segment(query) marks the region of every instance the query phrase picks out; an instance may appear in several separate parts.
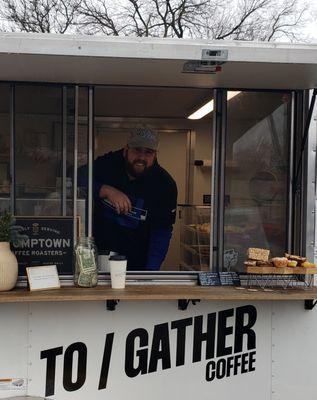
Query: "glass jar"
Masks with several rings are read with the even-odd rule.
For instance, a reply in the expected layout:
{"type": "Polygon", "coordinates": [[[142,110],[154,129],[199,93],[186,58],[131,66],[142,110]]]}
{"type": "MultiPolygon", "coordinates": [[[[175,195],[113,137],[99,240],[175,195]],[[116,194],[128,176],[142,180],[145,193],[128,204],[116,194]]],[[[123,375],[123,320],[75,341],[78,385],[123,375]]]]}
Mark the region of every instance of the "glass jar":
{"type": "Polygon", "coordinates": [[[80,237],[75,247],[75,260],[74,283],[75,285],[81,287],[93,287],[97,285],[98,281],[98,274],[97,261],[98,255],[96,246],[93,237],[80,237]]]}

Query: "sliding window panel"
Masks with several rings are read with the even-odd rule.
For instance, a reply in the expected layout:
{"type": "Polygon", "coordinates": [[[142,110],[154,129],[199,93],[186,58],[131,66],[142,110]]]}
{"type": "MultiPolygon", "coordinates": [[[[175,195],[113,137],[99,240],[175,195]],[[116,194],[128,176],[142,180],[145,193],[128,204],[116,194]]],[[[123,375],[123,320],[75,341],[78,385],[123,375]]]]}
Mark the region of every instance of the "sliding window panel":
{"type": "Polygon", "coordinates": [[[15,169],[16,185],[16,215],[33,216],[62,216],[62,211],[63,170],[62,101],[62,88],[58,86],[16,85],[15,92],[15,169]]]}
{"type": "Polygon", "coordinates": [[[74,164],[74,153],[75,131],[75,91],[74,87],[68,87],[64,89],[64,117],[63,128],[66,132],[66,148],[63,150],[66,151],[66,178],[65,184],[66,210],[66,216],[73,216],[74,205],[73,186],[74,164]]]}
{"type": "Polygon", "coordinates": [[[10,211],[10,98],[11,100],[10,91],[10,85],[0,85],[0,127],[1,125],[0,134],[0,213],[4,211],[10,211]]]}
{"type": "Polygon", "coordinates": [[[75,121],[77,132],[77,174],[78,172],[77,181],[77,215],[79,218],[79,236],[88,236],[88,197],[89,189],[88,174],[89,174],[88,167],[88,139],[89,127],[88,123],[89,119],[88,117],[89,109],[89,92],[88,87],[78,87],[78,98],[76,106],[78,111],[75,114],[75,121]]]}
{"type": "Polygon", "coordinates": [[[248,247],[254,247],[270,249],[271,256],[283,256],[287,245],[288,186],[289,166],[289,147],[291,131],[291,97],[290,93],[264,92],[228,92],[225,171],[224,226],[224,269],[242,271],[248,247]]]}
{"type": "Polygon", "coordinates": [[[77,219],[76,237],[78,236],[87,235],[87,228],[86,230],[88,210],[87,206],[88,202],[88,111],[88,89],[84,87],[67,87],[66,96],[66,115],[67,125],[66,129],[67,157],[66,180],[67,216],[71,216],[76,215],[77,219]],[[77,184],[75,188],[73,187],[75,177],[77,184]],[[74,198],[76,202],[76,206],[74,209],[74,198]],[[74,189],[76,194],[74,197],[74,189]]]}

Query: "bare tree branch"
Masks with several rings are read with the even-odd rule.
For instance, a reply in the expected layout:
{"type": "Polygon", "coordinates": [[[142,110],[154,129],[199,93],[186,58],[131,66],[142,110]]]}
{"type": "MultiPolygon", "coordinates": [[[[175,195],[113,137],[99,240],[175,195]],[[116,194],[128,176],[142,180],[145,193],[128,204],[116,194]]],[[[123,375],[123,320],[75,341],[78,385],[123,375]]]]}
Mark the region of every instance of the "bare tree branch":
{"type": "Polygon", "coordinates": [[[88,28],[88,32],[89,34],[101,32],[104,34],[118,36],[125,26],[121,26],[116,20],[117,16],[111,17],[109,12],[107,3],[103,0],[92,1],[90,0],[84,0],[81,5],[79,9],[81,15],[81,19],[79,23],[81,27],[88,28]]]}
{"type": "Polygon", "coordinates": [[[296,40],[303,40],[301,29],[305,23],[309,14],[309,7],[302,4],[302,0],[121,0],[115,1],[109,0],[1,0],[0,15],[5,29],[30,32],[53,32],[62,33],[75,32],[89,34],[136,36],[173,37],[182,38],[186,37],[225,40],[260,40],[270,41],[279,39],[296,40]]]}
{"type": "Polygon", "coordinates": [[[48,33],[52,32],[57,33],[65,33],[69,27],[75,20],[80,0],[3,0],[0,14],[8,23],[12,30],[15,28],[22,31],[48,33]]]}
{"type": "Polygon", "coordinates": [[[295,13],[297,2],[296,4],[296,0],[293,0],[289,2],[284,2],[280,10],[274,15],[272,15],[271,32],[269,31],[266,39],[269,41],[273,40],[278,34],[282,34],[287,37],[291,38],[295,38],[292,28],[297,27],[300,23],[303,18],[304,14],[307,10],[306,5],[304,8],[300,9],[298,13],[295,13]]]}

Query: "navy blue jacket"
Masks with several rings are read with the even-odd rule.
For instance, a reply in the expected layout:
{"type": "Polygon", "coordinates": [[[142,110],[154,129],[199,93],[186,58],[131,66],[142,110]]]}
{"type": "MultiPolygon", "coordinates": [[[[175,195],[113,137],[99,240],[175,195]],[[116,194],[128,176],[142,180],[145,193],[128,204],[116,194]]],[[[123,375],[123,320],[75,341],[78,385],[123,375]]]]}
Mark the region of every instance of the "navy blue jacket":
{"type": "Polygon", "coordinates": [[[94,163],[94,186],[95,202],[94,225],[94,236],[99,250],[114,251],[127,256],[128,262],[128,270],[158,270],[166,255],[172,232],[172,227],[175,221],[177,202],[177,189],[176,184],[172,177],[155,161],[152,167],[141,177],[131,181],[126,172],[123,149],[116,151],[110,152],[96,159],[94,163]],[[100,189],[103,184],[111,186],[123,192],[130,198],[134,211],[130,216],[118,215],[114,209],[102,199],[98,198],[100,189]]]}

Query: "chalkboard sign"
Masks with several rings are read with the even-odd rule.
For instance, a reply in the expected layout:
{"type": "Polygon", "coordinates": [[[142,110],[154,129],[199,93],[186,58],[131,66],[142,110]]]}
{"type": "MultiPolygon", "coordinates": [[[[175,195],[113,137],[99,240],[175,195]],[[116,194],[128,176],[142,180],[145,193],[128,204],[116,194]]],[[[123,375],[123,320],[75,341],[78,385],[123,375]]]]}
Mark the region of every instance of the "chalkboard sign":
{"type": "Polygon", "coordinates": [[[199,273],[199,284],[202,286],[220,286],[221,284],[219,276],[220,275],[216,272],[201,272],[203,273],[199,273]]]}
{"type": "Polygon", "coordinates": [[[242,283],[240,283],[240,279],[237,273],[235,272],[220,272],[219,274],[221,285],[226,286],[231,285],[238,286],[242,283]]]}
{"type": "Polygon", "coordinates": [[[19,266],[19,276],[26,276],[26,267],[49,265],[56,265],[59,275],[73,275],[73,217],[15,217],[17,226],[21,227],[20,233],[24,236],[20,243],[11,247],[17,258],[19,266]]]}
{"type": "Polygon", "coordinates": [[[198,280],[200,285],[203,286],[240,286],[240,279],[237,273],[235,272],[201,272],[198,276],[198,280]]]}

